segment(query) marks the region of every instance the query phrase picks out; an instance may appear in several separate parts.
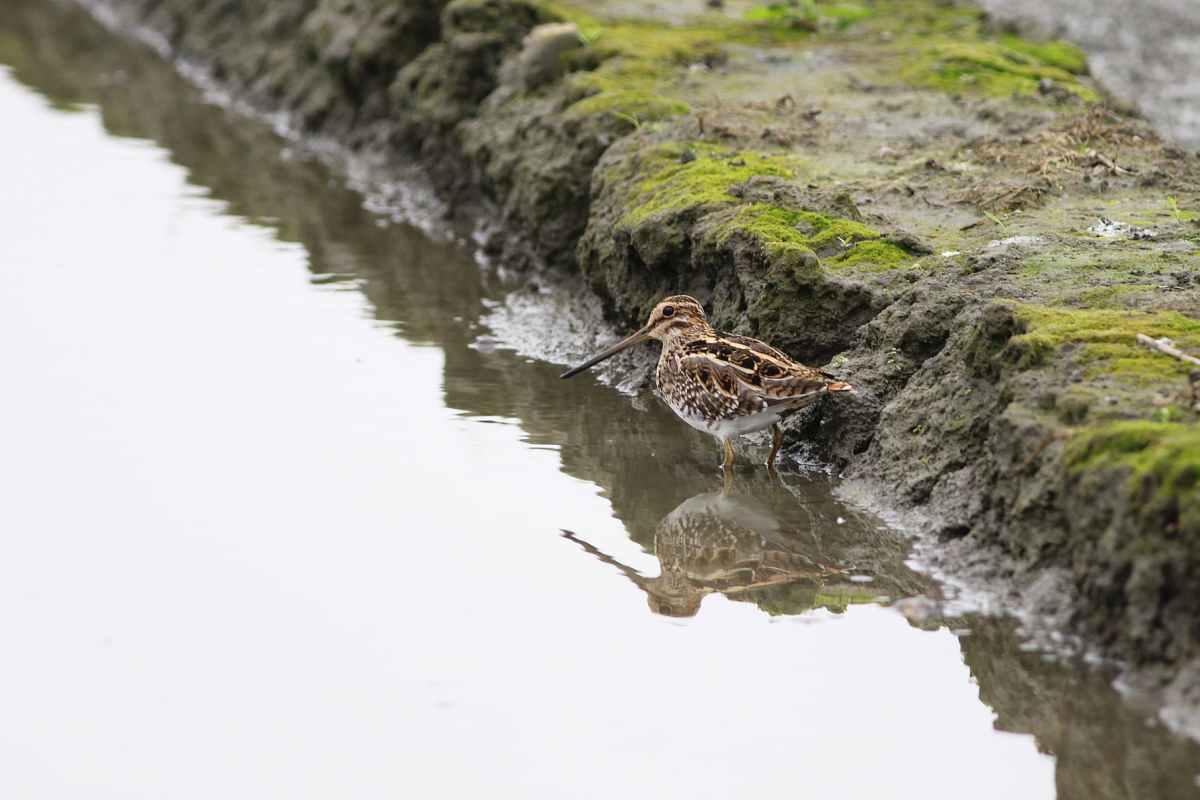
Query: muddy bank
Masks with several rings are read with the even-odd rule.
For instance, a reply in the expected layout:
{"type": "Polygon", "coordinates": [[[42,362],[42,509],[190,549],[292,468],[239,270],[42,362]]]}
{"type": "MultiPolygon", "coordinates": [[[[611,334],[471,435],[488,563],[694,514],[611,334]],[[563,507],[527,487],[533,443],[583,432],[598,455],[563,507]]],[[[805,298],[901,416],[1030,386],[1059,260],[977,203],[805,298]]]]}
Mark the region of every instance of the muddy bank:
{"type": "Polygon", "coordinates": [[[828,462],[890,503],[935,517],[947,569],[970,567],[1011,588],[1013,605],[1028,604],[1027,586],[1048,573],[1061,579],[1044,607],[1101,652],[1132,666],[1146,686],[1167,690],[1177,714],[1200,695],[1200,501],[1200,447],[1192,390],[1184,365],[1134,345],[1136,332],[1200,349],[1199,160],[1159,138],[1144,122],[1107,106],[1079,51],[1059,42],[1026,42],[992,26],[973,8],[933,2],[775,8],[732,5],[723,13],[680,12],[670,21],[637,3],[592,6],[491,0],[415,3],[244,0],[215,7],[184,0],[107,0],[97,7],[262,110],[285,113],[295,129],[395,163],[417,156],[458,214],[491,222],[483,249],[504,267],[583,275],[612,324],[632,325],[663,293],[685,291],[700,297],[720,327],[769,339],[805,361],[826,364],[861,388],[857,398],[816,408],[787,431],[793,455],[828,462]]]}

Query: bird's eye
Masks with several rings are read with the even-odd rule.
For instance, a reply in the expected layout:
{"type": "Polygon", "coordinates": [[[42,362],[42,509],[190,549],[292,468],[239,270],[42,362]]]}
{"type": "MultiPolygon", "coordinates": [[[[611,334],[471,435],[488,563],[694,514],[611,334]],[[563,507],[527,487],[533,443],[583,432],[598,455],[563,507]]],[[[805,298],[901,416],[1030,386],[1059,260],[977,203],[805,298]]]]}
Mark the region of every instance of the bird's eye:
{"type": "Polygon", "coordinates": [[[675,311],[674,306],[665,306],[662,310],[662,316],[666,317],[670,317],[674,315],[675,311]]]}

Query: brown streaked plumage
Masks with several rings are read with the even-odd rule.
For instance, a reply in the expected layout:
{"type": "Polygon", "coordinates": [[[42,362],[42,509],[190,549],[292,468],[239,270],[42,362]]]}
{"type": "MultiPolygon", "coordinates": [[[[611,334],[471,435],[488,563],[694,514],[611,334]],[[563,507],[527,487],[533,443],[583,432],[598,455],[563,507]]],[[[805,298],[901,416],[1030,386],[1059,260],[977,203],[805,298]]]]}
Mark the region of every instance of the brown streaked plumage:
{"type": "Polygon", "coordinates": [[[659,522],[654,537],[654,554],[661,566],[658,577],[648,577],[605,553],[570,531],[561,534],[604,562],[614,566],[646,593],[651,611],[664,616],[694,617],[706,595],[719,592],[734,600],[753,599],[756,591],[789,584],[810,585],[814,597],[828,579],[843,578],[847,571],[834,564],[815,559],[800,546],[801,540],[790,531],[781,534],[779,521],[767,508],[722,491],[698,495],[686,500],[659,522]]]}
{"type": "Polygon", "coordinates": [[[777,349],[752,338],[716,331],[711,327],[700,304],[690,296],[678,295],[665,298],[654,308],[645,327],[581,364],[561,374],[566,379],[640,342],[655,338],[663,345],[656,373],[657,386],[668,404],[685,422],[722,440],[724,451],[723,466],[728,470],[733,464],[733,437],[772,427],[773,441],[767,464],[772,467],[783,437],[778,422],[827,393],[853,391],[851,386],[822,371],[799,364],[777,349]]]}

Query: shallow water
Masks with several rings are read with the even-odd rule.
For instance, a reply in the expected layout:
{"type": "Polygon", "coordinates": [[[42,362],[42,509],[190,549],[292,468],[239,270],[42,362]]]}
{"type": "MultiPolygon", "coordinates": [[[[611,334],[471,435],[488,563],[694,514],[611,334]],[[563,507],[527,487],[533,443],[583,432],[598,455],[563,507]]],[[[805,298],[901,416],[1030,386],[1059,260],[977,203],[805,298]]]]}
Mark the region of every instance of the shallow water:
{"type": "Polygon", "coordinates": [[[764,792],[851,797],[1187,797],[1195,791],[1197,752],[1118,701],[1105,676],[1024,653],[1008,622],[973,617],[915,627],[878,600],[939,591],[905,564],[905,544],[872,517],[841,505],[820,476],[785,473],[782,485],[749,468],[722,494],[713,443],[676,422],[655,400],[639,404],[588,379],[557,381],[558,368],[497,348],[477,320],[503,288],[462,249],[374,216],[327,170],[255,124],[207,104],[154,58],[55,3],[14,0],[0,20],[0,177],[0,372],[0,480],[9,491],[0,511],[5,556],[0,559],[0,791],[10,797],[741,797],[764,792]]]}

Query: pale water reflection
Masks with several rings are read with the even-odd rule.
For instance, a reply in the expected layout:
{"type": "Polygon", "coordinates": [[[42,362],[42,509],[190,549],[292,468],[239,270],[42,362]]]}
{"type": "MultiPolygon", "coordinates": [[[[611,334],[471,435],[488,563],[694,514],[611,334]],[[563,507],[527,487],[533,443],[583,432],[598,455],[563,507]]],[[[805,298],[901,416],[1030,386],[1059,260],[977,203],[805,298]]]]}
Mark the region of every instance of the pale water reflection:
{"type": "Polygon", "coordinates": [[[563,531],[564,537],[578,544],[587,552],[618,570],[646,594],[651,611],[665,616],[690,617],[697,614],[705,597],[717,592],[732,600],[751,602],[771,614],[799,614],[820,608],[842,614],[850,604],[879,603],[894,598],[938,591],[931,581],[915,573],[904,563],[905,547],[894,535],[883,531],[878,520],[843,507],[828,494],[828,482],[789,475],[781,478],[760,470],[758,475],[737,477],[722,488],[688,497],[657,524],[649,548],[658,561],[657,575],[648,576],[604,552],[573,531],[563,531]]]}
{"type": "Polygon", "coordinates": [[[558,382],[556,367],[471,347],[488,281],[464,251],[374,218],[320,166],[295,157],[262,129],[204,104],[152,56],[116,41],[69,7],[39,0],[10,0],[0,24],[0,118],[4,119],[0,203],[0,479],[8,491],[0,510],[0,709],[0,793],[12,797],[743,797],[758,793],[876,797],[1175,797],[1190,793],[1195,749],[1145,726],[1093,677],[1021,653],[1007,626],[984,620],[961,642],[946,628],[919,631],[866,596],[936,591],[904,565],[904,545],[872,520],[840,506],[820,479],[790,474],[783,486],[753,476],[722,497],[710,445],[657,406],[646,412],[590,381],[558,382]],[[661,596],[703,609],[685,621],[646,612],[652,575],[672,576],[661,596]],[[610,563],[601,563],[559,534],[565,529],[610,563]]]}

